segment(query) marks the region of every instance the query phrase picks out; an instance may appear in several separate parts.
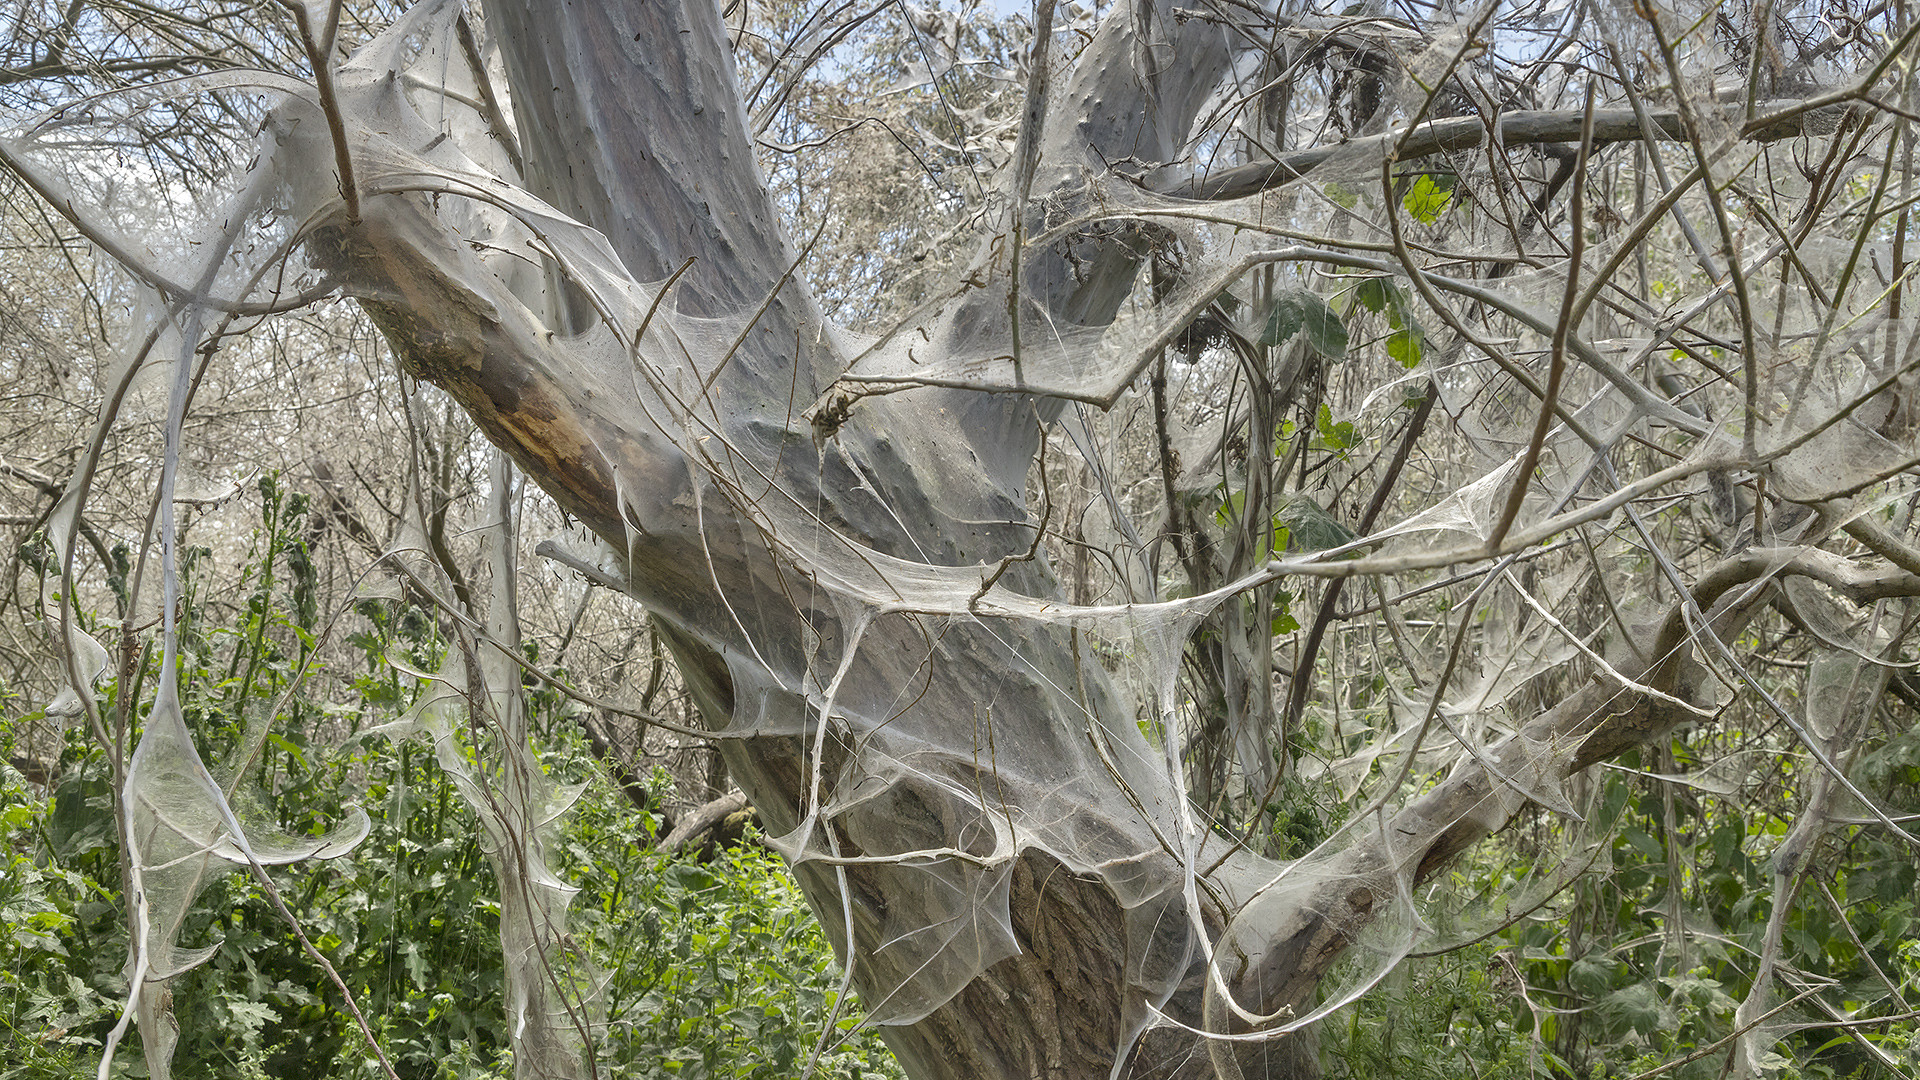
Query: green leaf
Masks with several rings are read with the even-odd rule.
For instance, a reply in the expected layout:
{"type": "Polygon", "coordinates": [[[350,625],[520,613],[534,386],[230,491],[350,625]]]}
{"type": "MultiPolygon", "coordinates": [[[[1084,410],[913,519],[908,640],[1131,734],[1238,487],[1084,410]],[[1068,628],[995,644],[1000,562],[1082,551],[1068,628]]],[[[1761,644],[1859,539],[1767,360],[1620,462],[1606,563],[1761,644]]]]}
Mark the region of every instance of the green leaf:
{"type": "Polygon", "coordinates": [[[1285,295],[1275,299],[1260,337],[1260,344],[1264,346],[1277,346],[1292,338],[1302,327],[1304,320],[1304,308],[1285,295]]]}
{"type": "Polygon", "coordinates": [[[266,737],[276,748],[290,755],[302,765],[306,764],[306,758],[302,748],[277,732],[269,732],[266,737]]]}
{"type": "Polygon", "coordinates": [[[1230,492],[1215,512],[1214,519],[1217,524],[1223,527],[1229,527],[1241,517],[1245,501],[1245,490],[1230,492]]]}
{"type": "Polygon", "coordinates": [[[1424,354],[1425,335],[1424,328],[1409,317],[1403,326],[1395,330],[1388,336],[1386,346],[1388,356],[1408,370],[1418,366],[1424,354]]]}
{"type": "Polygon", "coordinates": [[[1599,998],[1611,989],[1613,966],[1591,956],[1576,961],[1569,970],[1567,983],[1577,993],[1588,998],[1599,998]]]}
{"type": "Polygon", "coordinates": [[[1655,991],[1644,982],[1615,991],[1601,1002],[1599,1010],[1603,1017],[1624,1025],[1643,1035],[1650,1034],[1662,1025],[1660,1002],[1655,991]]]}
{"type": "Polygon", "coordinates": [[[1449,176],[1436,177],[1432,174],[1422,174],[1412,184],[1402,202],[1408,213],[1423,224],[1433,225],[1450,204],[1456,178],[1449,176]]]}
{"type": "Polygon", "coordinates": [[[56,851],[67,857],[74,857],[109,846],[113,841],[115,825],[111,785],[105,780],[76,776],[62,784],[55,794],[53,810],[48,821],[49,837],[56,851]]]}
{"type": "Polygon", "coordinates": [[[1282,344],[1301,332],[1305,334],[1308,344],[1325,357],[1335,360],[1344,358],[1350,341],[1347,329],[1323,297],[1303,289],[1292,289],[1275,296],[1261,339],[1263,345],[1274,346],[1282,344]]]}
{"type": "Polygon", "coordinates": [[[1624,837],[1633,848],[1652,860],[1663,860],[1666,856],[1665,848],[1649,834],[1637,828],[1630,827],[1622,831],[1624,837]]]}
{"type": "Polygon", "coordinates": [[[1305,293],[1312,300],[1307,305],[1307,317],[1304,328],[1309,344],[1324,357],[1331,360],[1339,360],[1345,357],[1349,344],[1349,333],[1337,315],[1325,300],[1314,294],[1305,293]]]}
{"type": "Polygon", "coordinates": [[[1290,540],[1289,549],[1305,552],[1319,551],[1341,546],[1356,539],[1352,531],[1335,519],[1310,496],[1298,494],[1289,499],[1276,516],[1277,520],[1286,527],[1290,540]]]}
{"type": "Polygon", "coordinates": [[[1404,296],[1392,278],[1383,276],[1367,277],[1354,287],[1353,294],[1354,301],[1372,313],[1390,311],[1396,319],[1405,306],[1404,296]]]}
{"type": "Polygon", "coordinates": [[[1353,424],[1348,421],[1334,422],[1328,405],[1323,402],[1320,406],[1316,418],[1316,428],[1322,443],[1326,448],[1343,451],[1352,448],[1357,440],[1353,424]]]}

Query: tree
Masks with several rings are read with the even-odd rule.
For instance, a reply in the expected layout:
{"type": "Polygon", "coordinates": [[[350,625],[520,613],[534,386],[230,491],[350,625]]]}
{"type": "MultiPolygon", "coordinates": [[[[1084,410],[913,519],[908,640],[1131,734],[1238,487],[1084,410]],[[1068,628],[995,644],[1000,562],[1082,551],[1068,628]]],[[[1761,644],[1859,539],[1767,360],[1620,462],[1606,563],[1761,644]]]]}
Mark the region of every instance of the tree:
{"type": "MultiPolygon", "coordinates": [[[[483,10],[506,90],[453,5],[424,4],[345,61],[334,51],[334,16],[288,5],[314,73],[266,115],[259,159],[200,251],[171,264],[146,256],[60,187],[50,121],[6,149],[8,167],[164,298],[185,373],[209,329],[336,291],[358,299],[408,372],[444,391],[605,550],[562,557],[635,597],[666,639],[706,718],[911,1076],[1298,1075],[1315,1069],[1311,1022],[1346,998],[1335,965],[1354,963],[1362,987],[1402,960],[1437,919],[1416,895],[1457,858],[1524,815],[1593,816],[1587,770],[1630,751],[1654,774],[1686,724],[1784,724],[1812,765],[1791,827],[1772,855],[1773,909],[1730,1041],[1742,1076],[1765,1072],[1784,923],[1824,836],[1844,826],[1915,845],[1890,799],[1912,798],[1904,772],[1868,793],[1848,769],[1902,738],[1883,693],[1900,682],[1920,565],[1909,523],[1911,341],[1899,320],[1908,261],[1912,33],[1905,9],[1498,6],[1343,12],[1149,2],[1116,6],[1077,39],[1037,7],[1017,139],[953,281],[873,343],[842,336],[814,297],[759,167],[722,12],[707,2],[549,5],[497,0],[483,10]],[[1308,781],[1369,786],[1346,820],[1285,861],[1268,838],[1285,789],[1308,781]],[[1797,705],[1754,667],[1787,631],[1808,647],[1797,705]],[[1078,481],[1114,542],[1096,545],[1057,470],[1069,444],[1087,459],[1078,481]],[[1371,611],[1381,659],[1332,658],[1340,622],[1371,611]],[[1356,747],[1337,719],[1361,688],[1389,699],[1356,747]],[[1091,419],[1089,407],[1144,419],[1131,447],[1091,419]],[[1423,589],[1444,597],[1436,637],[1407,618],[1423,589]],[[1089,544],[1110,568],[1057,576],[1089,544]],[[1142,486],[1111,474],[1130,448],[1142,486]]],[[[1549,895],[1582,865],[1533,852],[1549,895]]],[[[528,1043],[523,1071],[571,1068],[528,1043]]]]}

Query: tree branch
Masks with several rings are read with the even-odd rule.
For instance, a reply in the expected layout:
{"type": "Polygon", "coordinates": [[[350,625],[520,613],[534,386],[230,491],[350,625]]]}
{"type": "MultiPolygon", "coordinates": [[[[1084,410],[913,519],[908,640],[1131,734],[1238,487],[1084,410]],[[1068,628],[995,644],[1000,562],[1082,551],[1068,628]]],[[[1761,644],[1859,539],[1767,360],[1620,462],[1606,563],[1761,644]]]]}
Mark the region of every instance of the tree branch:
{"type": "Polygon", "coordinates": [[[662,854],[672,854],[686,847],[722,823],[731,815],[747,808],[749,804],[745,793],[735,792],[708,802],[686,813],[659,842],[658,849],[662,854]]]}
{"type": "MultiPolygon", "coordinates": [[[[1364,138],[1284,154],[1273,161],[1240,166],[1192,178],[1168,180],[1163,187],[1149,180],[1148,187],[1178,198],[1219,202],[1241,198],[1296,181],[1337,158],[1376,163],[1398,144],[1401,161],[1478,147],[1486,141],[1492,125],[1482,116],[1436,119],[1408,131],[1402,129],[1364,138]]],[[[1513,112],[1501,113],[1497,121],[1499,142],[1506,145],[1569,143],[1580,141],[1584,109],[1513,112]]],[[[1767,115],[1800,105],[1798,101],[1765,103],[1756,118],[1742,127],[1741,138],[1757,141],[1772,141],[1831,130],[1849,106],[1835,105],[1809,112],[1793,112],[1781,118],[1767,115]]],[[[1643,127],[1633,109],[1595,110],[1592,137],[1595,145],[1651,139],[1682,141],[1687,138],[1679,115],[1675,110],[1651,113],[1652,130],[1643,127]]]]}

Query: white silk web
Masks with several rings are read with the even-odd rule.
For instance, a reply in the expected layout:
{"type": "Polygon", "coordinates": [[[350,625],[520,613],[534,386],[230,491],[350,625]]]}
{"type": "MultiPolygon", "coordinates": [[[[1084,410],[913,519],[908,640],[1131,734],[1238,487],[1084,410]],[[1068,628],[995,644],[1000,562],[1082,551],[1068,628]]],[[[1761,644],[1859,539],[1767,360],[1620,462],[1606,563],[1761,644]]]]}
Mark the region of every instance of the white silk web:
{"type": "MultiPolygon", "coordinates": [[[[1061,161],[1042,169],[1036,230],[989,246],[955,287],[874,340],[843,336],[781,281],[762,308],[700,319],[677,309],[673,282],[635,281],[606,238],[528,194],[503,158],[454,35],[457,4],[425,2],[337,69],[330,101],[287,79],[242,73],[190,79],[30,125],[5,141],[7,163],[50,196],[88,206],[89,237],[156,290],[124,369],[173,364],[159,528],[169,591],[179,438],[198,348],[214,323],[337,284],[378,312],[426,303],[452,330],[410,362],[482,372],[500,397],[467,405],[509,412],[509,392],[561,404],[550,433],[614,506],[593,522],[633,596],[723,662],[732,697],[716,735],[784,747],[797,803],[763,806],[773,843],[814,889],[821,916],[878,1024],[915,1025],[1042,933],[1015,906],[1056,872],[1109,897],[1124,999],[1114,1071],[1146,1028],[1188,1026],[1218,1041],[1276,1039],[1346,1006],[1412,953],[1468,939],[1547,900],[1597,858],[1611,820],[1566,772],[1586,728],[1541,707],[1540,680],[1576,662],[1595,672],[1595,700],[1657,699],[1695,721],[1719,702],[1678,697],[1561,617],[1567,597],[1620,580],[1552,557],[1558,543],[1604,525],[1612,557],[1627,557],[1632,504],[1770,460],[1772,482],[1802,502],[1842,500],[1911,466],[1910,424],[1879,392],[1911,381],[1911,334],[1867,313],[1839,326],[1790,289],[1775,290],[1765,409],[1729,390],[1677,394],[1658,381],[1678,321],[1739,338],[1729,266],[1679,249],[1667,269],[1698,284],[1681,318],[1616,302],[1585,324],[1564,326],[1565,297],[1622,268],[1636,237],[1536,220],[1501,236],[1491,213],[1454,228],[1430,205],[1403,221],[1411,187],[1441,171],[1393,170],[1399,128],[1366,131],[1290,167],[1310,177],[1230,201],[1190,202],[1191,184],[1061,161]],[[1470,606],[1415,626],[1389,618],[1370,647],[1408,678],[1367,715],[1368,739],[1297,769],[1356,808],[1289,861],[1259,859],[1191,797],[1189,744],[1200,736],[1180,672],[1197,627],[1264,589],[1305,578],[1377,580],[1379,594],[1447,587],[1451,566],[1497,562],[1470,606]],[[1143,543],[1184,498],[1211,496],[1225,518],[1247,474],[1225,349],[1189,335],[1204,318],[1299,365],[1348,357],[1337,375],[1374,386],[1319,434],[1324,446],[1400,422],[1415,384],[1430,381],[1460,451],[1360,538],[1270,552],[1199,594],[1170,600],[1143,543]],[[217,86],[271,92],[259,156],[224,204],[175,197],[176,244],[88,191],[103,175],[67,137],[78,126],[217,86]],[[1180,358],[1192,469],[1145,496],[1110,483],[1130,447],[1078,414],[1069,440],[1100,494],[1056,509],[1044,466],[1004,465],[973,425],[991,400],[1036,429],[1067,400],[1141,416],[1143,373],[1180,358]],[[1576,821],[1502,894],[1437,899],[1418,888],[1440,837],[1497,832],[1533,804],[1576,821]],[[1091,326],[1068,323],[1013,265],[1099,242],[1130,249],[1155,277],[1091,326]],[[1071,518],[1133,544],[1111,602],[1069,602],[1046,534],[1071,518]],[[1262,1011],[1246,972],[1282,973],[1328,924],[1339,927],[1347,965],[1294,1008],[1262,1011]],[[1513,378],[1566,362],[1558,415],[1535,436],[1538,399],[1513,378]],[[1621,483],[1614,464],[1630,440],[1666,440],[1668,458],[1621,483]],[[547,292],[559,276],[592,310],[591,324],[568,333],[547,292]],[[1410,258],[1414,252],[1512,256],[1497,275],[1410,258]],[[343,228],[336,154],[350,158],[364,222],[343,228]],[[1529,267],[1543,238],[1580,258],[1529,267]],[[485,365],[517,365],[507,388],[485,365]]],[[[480,643],[480,687],[452,656],[410,718],[479,815],[508,908],[502,920],[516,1036],[535,1069],[563,1074],[591,1020],[592,971],[563,960],[568,886],[549,871],[540,830],[568,800],[539,777],[517,709],[518,670],[480,643]],[[448,710],[486,697],[499,755],[477,766],[448,710]]],[[[207,873],[343,854],[366,832],[364,816],[323,838],[293,839],[248,827],[196,752],[177,703],[171,653],[122,794],[138,915],[128,1016],[139,1015],[155,1075],[166,1074],[164,983],[208,954],[175,938],[207,873]]],[[[1441,31],[1376,35],[1399,56],[1375,125],[1425,118],[1479,56],[1490,6],[1441,31]]],[[[1540,188],[1548,161],[1488,153],[1499,132],[1441,148],[1454,199],[1508,205],[1540,188]]],[[[1758,161],[1737,116],[1708,97],[1691,121],[1702,172],[1731,186],[1758,161]]],[[[47,597],[74,679],[48,712],[82,713],[109,656],[47,597]]],[[[509,478],[502,464],[490,636],[512,643],[509,478]]],[[[1508,104],[1564,109],[1582,90],[1551,67],[1527,102],[1453,101],[1452,118],[1494,115],[1508,104]]],[[[1725,58],[1702,39],[1674,76],[1709,84],[1725,58]]],[[[1817,275],[1859,253],[1810,243],[1796,253],[1817,275]]],[[[1638,17],[1594,7],[1602,38],[1641,34],[1638,17]]],[[[1748,281],[1774,266],[1778,246],[1739,250],[1748,281]]],[[[83,482],[52,521],[64,559],[83,482]]],[[[1254,798],[1274,763],[1240,762],[1236,777],[1254,798]]],[[[1672,207],[1687,233],[1709,208],[1692,196],[1672,207]]],[[[1303,17],[1294,34],[1349,33],[1303,17]]]]}

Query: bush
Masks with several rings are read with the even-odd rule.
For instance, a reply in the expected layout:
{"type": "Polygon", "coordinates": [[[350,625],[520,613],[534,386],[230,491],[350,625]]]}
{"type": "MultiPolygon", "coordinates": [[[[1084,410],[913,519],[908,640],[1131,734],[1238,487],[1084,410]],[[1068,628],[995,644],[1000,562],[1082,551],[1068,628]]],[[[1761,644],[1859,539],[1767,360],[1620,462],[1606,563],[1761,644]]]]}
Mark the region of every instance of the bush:
{"type": "MultiPolygon", "coordinates": [[[[368,839],[348,857],[273,870],[276,888],[308,938],[340,974],[399,1075],[407,1080],[510,1075],[497,890],[475,819],[423,743],[367,733],[401,718],[422,686],[386,660],[396,649],[429,670],[444,651],[431,614],[398,601],[361,600],[343,672],[323,666],[314,568],[299,530],[306,506],[263,481],[263,523],[234,595],[233,616],[209,609],[205,552],[187,562],[180,673],[183,703],[204,757],[216,767],[263,750],[236,803],[298,835],[326,828],[357,802],[373,822],[368,839]],[[270,730],[248,723],[286,695],[270,730]]],[[[707,860],[652,851],[659,818],[637,809],[594,759],[559,694],[532,692],[543,768],[585,784],[580,798],[550,839],[562,878],[580,890],[571,907],[572,939],[597,966],[598,1014],[588,1019],[600,1076],[794,1077],[830,1031],[815,1076],[898,1076],[898,1068],[853,1004],[834,1010],[838,978],[830,949],[796,887],[754,834],[707,860]]],[[[0,1080],[69,1077],[90,1072],[125,1000],[128,941],[110,762],[81,728],[71,729],[51,792],[0,766],[0,1080]]],[[[172,983],[180,1036],[173,1069],[181,1078],[373,1077],[382,1075],[330,977],[308,958],[255,879],[242,873],[213,875],[178,932],[183,947],[214,945],[210,959],[172,983]]],[[[16,732],[47,729],[44,713],[28,713],[0,726],[0,744],[10,751],[16,732]]],[[[116,1058],[116,1075],[146,1075],[135,1035],[116,1058]]],[[[129,682],[151,686],[158,663],[149,655],[129,682]]],[[[656,770],[651,805],[670,797],[671,778],[656,770]]],[[[104,687],[103,706],[112,715],[121,690],[118,680],[104,687]]]]}

